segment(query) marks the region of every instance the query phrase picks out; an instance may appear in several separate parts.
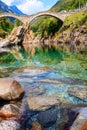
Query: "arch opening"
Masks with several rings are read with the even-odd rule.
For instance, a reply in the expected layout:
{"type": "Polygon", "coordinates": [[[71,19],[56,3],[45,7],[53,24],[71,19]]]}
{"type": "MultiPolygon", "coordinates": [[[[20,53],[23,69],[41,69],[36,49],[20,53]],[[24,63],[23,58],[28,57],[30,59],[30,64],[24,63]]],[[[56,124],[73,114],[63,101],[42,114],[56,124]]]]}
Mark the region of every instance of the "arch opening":
{"type": "Polygon", "coordinates": [[[32,32],[34,32],[36,36],[39,35],[41,35],[41,37],[48,36],[53,36],[61,27],[63,23],[63,21],[59,19],[54,16],[46,14],[47,15],[40,15],[33,17],[30,23],[30,29],[34,31],[32,32]]]}
{"type": "Polygon", "coordinates": [[[52,17],[56,19],[61,20],[63,23],[63,19],[57,16],[57,14],[44,13],[40,13],[42,14],[37,14],[33,16],[29,22],[30,24],[36,19],[42,16],[42,17],[47,16],[48,17],[52,17]]]}

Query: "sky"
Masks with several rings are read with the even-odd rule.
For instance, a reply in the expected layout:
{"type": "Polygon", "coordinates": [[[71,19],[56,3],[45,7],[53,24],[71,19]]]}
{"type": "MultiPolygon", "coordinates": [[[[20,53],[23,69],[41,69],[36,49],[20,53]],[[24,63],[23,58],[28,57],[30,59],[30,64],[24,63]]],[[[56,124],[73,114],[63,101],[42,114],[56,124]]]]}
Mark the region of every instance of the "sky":
{"type": "Polygon", "coordinates": [[[46,10],[52,7],[58,0],[2,0],[3,2],[10,6],[12,5],[16,5],[18,8],[19,9],[24,13],[27,14],[32,14],[42,11],[46,10]]]}

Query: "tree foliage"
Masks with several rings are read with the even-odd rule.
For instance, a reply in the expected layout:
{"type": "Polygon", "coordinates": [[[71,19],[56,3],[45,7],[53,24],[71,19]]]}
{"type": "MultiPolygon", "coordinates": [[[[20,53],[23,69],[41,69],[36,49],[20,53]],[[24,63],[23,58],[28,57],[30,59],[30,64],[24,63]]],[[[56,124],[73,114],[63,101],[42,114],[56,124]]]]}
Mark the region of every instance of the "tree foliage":
{"type": "Polygon", "coordinates": [[[1,18],[0,21],[0,37],[5,38],[6,36],[6,35],[10,34],[12,30],[15,26],[19,26],[23,24],[18,20],[16,19],[13,21],[12,22],[10,18],[1,18]]]}
{"type": "Polygon", "coordinates": [[[11,32],[14,26],[12,22],[8,19],[4,18],[3,18],[1,19],[0,20],[0,37],[1,37],[5,38],[4,37],[11,32]]]}
{"type": "Polygon", "coordinates": [[[15,19],[14,24],[14,26],[21,26],[23,23],[17,19],[15,19]]]}
{"type": "Polygon", "coordinates": [[[40,34],[42,37],[45,36],[49,36],[49,35],[53,36],[59,29],[62,25],[62,21],[52,17],[42,16],[44,17],[37,18],[37,20],[36,20],[32,23],[30,27],[31,27],[31,28],[35,33],[36,35],[40,34]]]}
{"type": "Polygon", "coordinates": [[[68,10],[66,11],[79,8],[79,3],[80,1],[80,5],[81,7],[86,5],[87,1],[87,0],[59,0],[51,9],[51,11],[58,11],[56,12],[63,10],[68,10]]]}

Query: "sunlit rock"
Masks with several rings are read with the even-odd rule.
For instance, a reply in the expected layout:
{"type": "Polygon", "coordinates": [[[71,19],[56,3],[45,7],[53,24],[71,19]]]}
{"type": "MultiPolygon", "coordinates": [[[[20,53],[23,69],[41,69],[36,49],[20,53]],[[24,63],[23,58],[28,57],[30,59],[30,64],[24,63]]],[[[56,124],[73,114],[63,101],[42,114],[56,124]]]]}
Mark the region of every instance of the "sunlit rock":
{"type": "Polygon", "coordinates": [[[0,121],[4,120],[8,120],[12,119],[19,120],[20,116],[20,108],[17,106],[13,104],[7,104],[9,105],[4,105],[0,110],[0,121]]]}
{"type": "Polygon", "coordinates": [[[50,107],[53,106],[58,105],[60,103],[58,99],[56,97],[48,96],[36,96],[38,97],[34,97],[28,98],[27,102],[28,101],[29,108],[32,110],[45,110],[50,107]]]}
{"type": "Polygon", "coordinates": [[[1,78],[0,81],[0,100],[9,100],[7,101],[11,100],[15,100],[21,98],[23,96],[24,92],[23,88],[21,86],[17,81],[10,78],[1,78]]]}
{"type": "Polygon", "coordinates": [[[25,30],[23,26],[19,26],[19,27],[14,28],[12,32],[11,31],[11,35],[8,36],[8,38],[10,42],[10,44],[15,44],[16,45],[22,41],[24,33],[25,30]]]}

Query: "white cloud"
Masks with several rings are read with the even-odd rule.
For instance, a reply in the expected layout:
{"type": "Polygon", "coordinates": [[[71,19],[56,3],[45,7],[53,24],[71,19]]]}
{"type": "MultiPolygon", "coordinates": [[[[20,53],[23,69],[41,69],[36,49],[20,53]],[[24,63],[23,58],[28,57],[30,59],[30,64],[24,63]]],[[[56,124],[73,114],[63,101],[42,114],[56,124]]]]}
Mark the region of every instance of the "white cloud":
{"type": "Polygon", "coordinates": [[[26,14],[31,14],[36,13],[40,11],[44,10],[44,3],[39,0],[26,0],[25,3],[21,4],[17,6],[20,10],[26,14]]]}
{"type": "Polygon", "coordinates": [[[14,0],[2,0],[2,2],[3,2],[10,6],[11,4],[14,0]]]}
{"type": "Polygon", "coordinates": [[[11,5],[16,5],[23,13],[28,14],[33,14],[47,9],[48,7],[44,5],[44,3],[40,0],[2,0],[3,2],[10,6],[11,5]]]}

